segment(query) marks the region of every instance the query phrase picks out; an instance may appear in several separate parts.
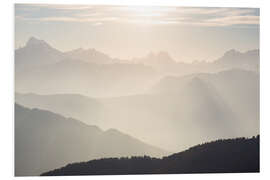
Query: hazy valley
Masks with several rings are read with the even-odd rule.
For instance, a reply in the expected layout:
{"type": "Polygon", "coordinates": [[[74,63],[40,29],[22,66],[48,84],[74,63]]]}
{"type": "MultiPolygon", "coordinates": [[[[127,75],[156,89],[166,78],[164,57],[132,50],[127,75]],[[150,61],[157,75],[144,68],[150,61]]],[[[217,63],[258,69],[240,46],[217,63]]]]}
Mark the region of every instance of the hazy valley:
{"type": "Polygon", "coordinates": [[[66,52],[62,52],[52,47],[44,41],[31,37],[24,47],[15,50],[15,118],[15,175],[38,175],[42,173],[65,165],[69,163],[108,157],[139,156],[148,155],[154,157],[161,157],[173,152],[179,152],[198,144],[218,139],[241,137],[250,137],[259,133],[259,50],[251,50],[243,53],[235,50],[230,50],[213,62],[199,62],[187,63],[173,60],[167,52],[151,53],[145,57],[135,58],[130,60],[116,59],[94,49],[77,49],[66,52]]]}

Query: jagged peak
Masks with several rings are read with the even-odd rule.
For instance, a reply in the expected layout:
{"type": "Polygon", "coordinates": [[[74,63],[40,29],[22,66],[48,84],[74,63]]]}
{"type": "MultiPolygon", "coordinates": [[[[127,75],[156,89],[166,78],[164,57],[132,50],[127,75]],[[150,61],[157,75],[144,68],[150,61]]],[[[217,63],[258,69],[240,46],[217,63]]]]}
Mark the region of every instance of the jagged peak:
{"type": "Polygon", "coordinates": [[[227,51],[224,53],[224,56],[232,56],[237,55],[242,53],[234,49],[231,49],[227,51]]]}
{"type": "Polygon", "coordinates": [[[43,40],[37,39],[37,38],[32,36],[32,37],[29,38],[26,44],[28,45],[35,44],[39,44],[45,42],[43,40]]]}
{"type": "Polygon", "coordinates": [[[49,46],[44,40],[36,39],[38,38],[31,36],[33,37],[30,37],[26,44],[26,46],[33,46],[38,45],[49,46]]]}

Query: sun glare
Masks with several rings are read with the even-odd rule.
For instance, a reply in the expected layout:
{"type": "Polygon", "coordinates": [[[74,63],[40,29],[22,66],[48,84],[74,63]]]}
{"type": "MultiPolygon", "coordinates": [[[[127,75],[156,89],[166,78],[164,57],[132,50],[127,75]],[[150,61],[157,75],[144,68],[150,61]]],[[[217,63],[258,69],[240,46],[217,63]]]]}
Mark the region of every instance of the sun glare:
{"type": "Polygon", "coordinates": [[[120,9],[126,13],[127,17],[126,17],[127,22],[129,22],[139,24],[141,25],[160,24],[166,23],[164,17],[165,17],[169,14],[168,13],[172,11],[172,8],[167,7],[149,6],[127,6],[120,9]]]}
{"type": "Polygon", "coordinates": [[[146,6],[131,6],[127,8],[131,11],[129,12],[135,13],[139,16],[140,15],[145,17],[160,16],[163,14],[160,12],[160,8],[156,7],[146,6]]]}

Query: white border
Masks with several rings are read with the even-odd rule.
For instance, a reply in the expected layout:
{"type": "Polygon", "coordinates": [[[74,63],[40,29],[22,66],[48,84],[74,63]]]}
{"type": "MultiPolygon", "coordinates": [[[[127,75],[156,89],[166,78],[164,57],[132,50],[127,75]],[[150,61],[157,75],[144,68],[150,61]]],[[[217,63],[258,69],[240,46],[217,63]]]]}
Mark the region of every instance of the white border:
{"type": "Polygon", "coordinates": [[[177,6],[197,6],[218,7],[259,7],[259,4],[263,4],[261,2],[254,0],[199,0],[201,1],[195,0],[76,0],[56,0],[58,1],[52,0],[32,0],[22,1],[14,0],[16,4],[17,3],[25,2],[28,3],[37,3],[58,4],[100,4],[121,5],[150,5],[177,6]]]}
{"type": "MultiPolygon", "coordinates": [[[[1,154],[0,163],[0,178],[6,180],[11,179],[15,179],[13,165],[14,158],[13,157],[14,150],[13,149],[13,135],[14,129],[13,125],[14,89],[13,59],[14,51],[14,3],[31,3],[64,4],[96,4],[131,5],[165,5],[169,6],[173,5],[182,6],[222,7],[259,7],[261,12],[260,21],[260,25],[261,31],[260,35],[261,69],[261,101],[260,105],[261,127],[261,173],[253,174],[211,174],[163,175],[109,176],[89,176],[79,177],[79,179],[84,179],[88,178],[97,179],[104,179],[108,178],[113,179],[136,179],[140,178],[144,179],[148,178],[159,179],[177,179],[181,178],[188,179],[226,179],[226,180],[231,178],[236,179],[256,179],[260,178],[265,179],[269,179],[270,153],[269,143],[270,141],[270,119],[269,115],[270,109],[269,99],[270,95],[270,58],[269,54],[270,48],[270,40],[269,36],[270,30],[269,26],[270,18],[270,3],[266,0],[132,0],[68,0],[30,0],[26,1],[12,0],[9,0],[1,2],[0,19],[1,24],[0,33],[1,37],[0,42],[1,57],[0,62],[0,86],[0,110],[1,114],[0,145],[1,154]]],[[[65,179],[73,179],[78,177],[44,177],[41,179],[56,179],[60,180],[65,179]]],[[[39,177],[27,177],[21,179],[39,179],[39,177]]]]}

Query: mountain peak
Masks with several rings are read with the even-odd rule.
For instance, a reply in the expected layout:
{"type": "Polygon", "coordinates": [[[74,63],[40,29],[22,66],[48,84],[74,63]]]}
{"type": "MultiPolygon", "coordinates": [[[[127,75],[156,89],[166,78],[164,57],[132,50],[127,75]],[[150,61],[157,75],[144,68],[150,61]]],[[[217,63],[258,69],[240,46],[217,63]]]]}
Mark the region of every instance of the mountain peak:
{"type": "Polygon", "coordinates": [[[160,51],[156,53],[151,52],[147,55],[147,59],[153,61],[154,61],[159,64],[169,64],[173,62],[175,62],[171,57],[168,52],[164,51],[160,51]]]}
{"type": "Polygon", "coordinates": [[[257,71],[259,66],[259,49],[247,50],[249,51],[241,52],[234,49],[232,49],[230,50],[225,52],[223,56],[216,61],[218,63],[224,63],[228,65],[232,65],[235,67],[240,67],[251,68],[251,70],[253,70],[257,71]]]}
{"type": "Polygon", "coordinates": [[[230,57],[241,54],[240,52],[234,49],[230,49],[230,50],[224,53],[224,56],[230,56],[230,57]]]}
{"type": "Polygon", "coordinates": [[[258,49],[252,49],[254,50],[250,50],[246,51],[246,54],[251,55],[255,55],[259,56],[260,52],[260,50],[258,49]]]}
{"type": "Polygon", "coordinates": [[[30,37],[26,44],[26,46],[33,46],[37,45],[50,46],[43,40],[41,40],[34,37],[30,37]]]}

